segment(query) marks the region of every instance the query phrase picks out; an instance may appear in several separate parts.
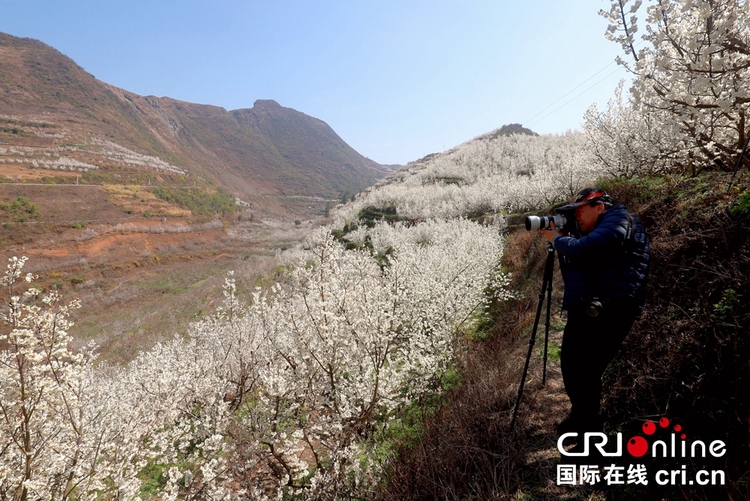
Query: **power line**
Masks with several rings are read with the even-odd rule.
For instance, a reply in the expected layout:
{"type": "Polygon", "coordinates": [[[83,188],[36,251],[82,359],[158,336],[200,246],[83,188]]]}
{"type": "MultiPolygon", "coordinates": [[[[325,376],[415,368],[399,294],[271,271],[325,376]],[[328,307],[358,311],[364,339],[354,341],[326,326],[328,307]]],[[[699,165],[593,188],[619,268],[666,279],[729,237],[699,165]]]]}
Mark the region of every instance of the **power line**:
{"type": "MultiPolygon", "coordinates": [[[[545,108],[530,118],[525,122],[522,123],[528,127],[537,123],[554,113],[571,102],[587,92],[620,70],[619,64],[617,69],[582,92],[578,94],[563,104],[534,122],[531,121],[549,109],[589,81],[617,62],[618,61],[614,60],[595,73],[545,108]]],[[[634,47],[638,47],[646,41],[642,39],[635,43],[634,47]]]]}
{"type": "Polygon", "coordinates": [[[616,63],[616,61],[612,61],[606,66],[601,69],[562,96],[542,110],[535,115],[531,117],[523,123],[526,124],[535,118],[540,115],[570,94],[579,88],[602,72],[604,71],[612,65],[616,63]]]}
{"type": "MultiPolygon", "coordinates": [[[[524,125],[527,127],[529,127],[541,121],[565,106],[576,99],[582,95],[586,93],[622,69],[623,68],[618,68],[612,72],[583,91],[542,117],[535,121],[524,125]]],[[[545,110],[550,108],[552,105],[549,105],[545,110]]],[[[556,103],[559,102],[561,98],[554,102],[556,103]]],[[[563,96],[564,97],[571,93],[570,92],[563,96]]],[[[541,112],[540,113],[534,116],[538,116],[541,112]]]]}

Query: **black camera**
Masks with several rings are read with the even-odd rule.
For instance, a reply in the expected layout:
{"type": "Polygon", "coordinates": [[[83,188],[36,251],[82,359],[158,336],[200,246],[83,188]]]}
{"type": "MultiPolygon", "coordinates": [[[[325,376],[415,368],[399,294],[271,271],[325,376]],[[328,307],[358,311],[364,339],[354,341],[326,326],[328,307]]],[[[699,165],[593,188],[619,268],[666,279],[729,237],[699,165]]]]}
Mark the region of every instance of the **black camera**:
{"type": "Polygon", "coordinates": [[[552,222],[557,230],[561,230],[569,224],[569,218],[564,215],[555,215],[553,216],[525,216],[525,227],[527,231],[543,229],[550,229],[550,225],[552,222]]]}
{"type": "Polygon", "coordinates": [[[599,298],[593,298],[585,305],[584,310],[585,314],[590,317],[594,318],[599,316],[603,310],[603,304],[599,298]]]}

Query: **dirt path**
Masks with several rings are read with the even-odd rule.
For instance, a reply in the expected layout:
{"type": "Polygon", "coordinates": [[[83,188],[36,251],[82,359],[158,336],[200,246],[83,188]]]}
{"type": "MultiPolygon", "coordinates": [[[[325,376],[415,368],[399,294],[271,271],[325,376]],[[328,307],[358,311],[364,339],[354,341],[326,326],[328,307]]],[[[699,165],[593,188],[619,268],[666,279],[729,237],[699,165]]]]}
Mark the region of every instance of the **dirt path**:
{"type": "MultiPolygon", "coordinates": [[[[557,486],[557,466],[560,462],[560,454],[558,450],[554,422],[567,416],[570,405],[563,383],[558,352],[554,351],[562,344],[562,331],[550,332],[550,355],[547,366],[545,383],[542,387],[542,356],[532,357],[522,405],[525,413],[522,425],[526,438],[524,478],[528,479],[524,494],[531,495],[528,499],[541,500],[585,500],[592,501],[605,499],[605,495],[586,486],[579,487],[557,486]]],[[[542,352],[544,339],[544,328],[540,325],[535,348],[536,355],[542,352]]]]}

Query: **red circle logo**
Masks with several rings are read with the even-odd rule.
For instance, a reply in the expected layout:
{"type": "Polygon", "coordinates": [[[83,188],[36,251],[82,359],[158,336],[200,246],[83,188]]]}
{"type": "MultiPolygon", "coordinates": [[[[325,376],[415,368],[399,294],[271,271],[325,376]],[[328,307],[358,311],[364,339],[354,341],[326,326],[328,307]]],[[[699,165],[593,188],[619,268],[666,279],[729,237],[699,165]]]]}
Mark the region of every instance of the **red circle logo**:
{"type": "Polygon", "coordinates": [[[636,457],[641,457],[645,455],[648,451],[648,443],[645,438],[638,436],[634,436],[628,441],[627,445],[627,449],[631,456],[636,457]]]}

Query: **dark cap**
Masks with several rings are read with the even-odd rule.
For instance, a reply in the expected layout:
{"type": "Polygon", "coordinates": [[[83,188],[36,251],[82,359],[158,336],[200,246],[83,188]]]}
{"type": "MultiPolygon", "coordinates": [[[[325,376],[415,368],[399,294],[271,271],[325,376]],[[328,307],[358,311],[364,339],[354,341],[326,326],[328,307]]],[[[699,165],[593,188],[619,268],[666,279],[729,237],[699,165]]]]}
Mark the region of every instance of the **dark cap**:
{"type": "Polygon", "coordinates": [[[573,202],[556,209],[557,213],[567,212],[587,204],[591,204],[601,202],[607,204],[611,204],[613,199],[602,189],[593,187],[589,187],[580,191],[573,202]]]}

